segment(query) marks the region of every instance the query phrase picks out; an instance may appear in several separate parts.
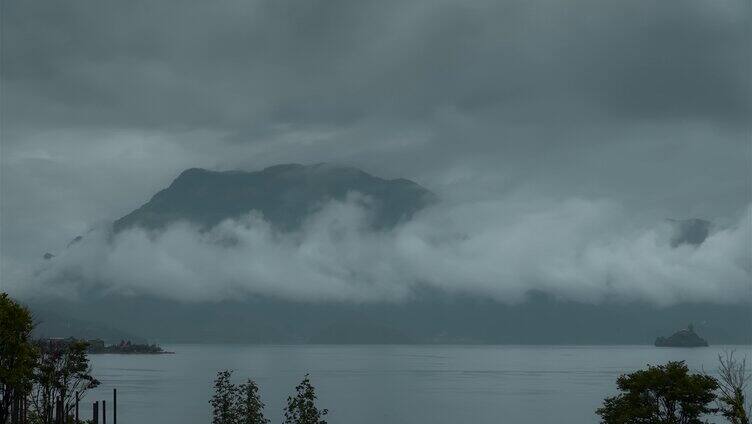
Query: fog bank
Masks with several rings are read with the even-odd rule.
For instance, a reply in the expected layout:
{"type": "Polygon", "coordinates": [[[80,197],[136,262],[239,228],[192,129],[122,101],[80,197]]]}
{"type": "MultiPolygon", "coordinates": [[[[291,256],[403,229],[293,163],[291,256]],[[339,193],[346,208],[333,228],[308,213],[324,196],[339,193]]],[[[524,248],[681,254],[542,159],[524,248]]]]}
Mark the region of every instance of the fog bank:
{"type": "Polygon", "coordinates": [[[531,289],[545,292],[562,299],[596,303],[607,301],[647,301],[661,306],[687,302],[739,303],[751,300],[750,207],[730,227],[714,228],[701,244],[672,246],[675,228],[669,220],[639,226],[621,205],[611,201],[576,198],[558,202],[523,200],[492,201],[465,203],[440,203],[421,212],[412,220],[385,231],[368,230],[368,199],[354,193],[344,202],[329,202],[310,217],[298,232],[278,232],[257,213],[226,221],[204,233],[188,223],[176,223],[157,233],[134,229],[115,234],[99,228],[32,270],[17,267],[4,274],[8,291],[27,297],[51,295],[77,296],[81,293],[139,294],[186,301],[216,301],[262,295],[291,300],[361,302],[388,301],[398,302],[411,298],[416,288],[426,287],[493,298],[503,303],[519,303],[531,289]]]}

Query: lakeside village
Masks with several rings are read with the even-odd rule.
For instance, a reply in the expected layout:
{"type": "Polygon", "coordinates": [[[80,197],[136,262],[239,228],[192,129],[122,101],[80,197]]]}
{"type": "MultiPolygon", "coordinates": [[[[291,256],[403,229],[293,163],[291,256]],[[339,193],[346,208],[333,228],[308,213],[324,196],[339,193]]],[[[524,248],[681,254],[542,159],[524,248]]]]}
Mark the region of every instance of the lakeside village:
{"type": "Polygon", "coordinates": [[[91,354],[174,354],[174,352],[166,351],[157,344],[143,344],[133,343],[129,340],[122,340],[116,344],[106,344],[104,340],[98,339],[77,339],[73,337],[67,338],[52,338],[42,339],[38,341],[45,344],[70,345],[78,342],[82,342],[86,344],[86,353],[91,354]]]}

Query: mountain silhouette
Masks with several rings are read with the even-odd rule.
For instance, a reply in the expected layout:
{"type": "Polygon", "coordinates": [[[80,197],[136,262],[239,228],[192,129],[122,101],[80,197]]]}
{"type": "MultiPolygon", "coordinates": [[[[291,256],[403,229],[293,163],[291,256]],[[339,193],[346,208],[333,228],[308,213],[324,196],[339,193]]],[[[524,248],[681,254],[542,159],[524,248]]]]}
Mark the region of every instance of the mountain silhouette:
{"type": "Polygon", "coordinates": [[[220,172],[197,168],[189,169],[183,172],[165,189],[158,192],[144,205],[114,222],[113,229],[117,232],[136,226],[148,229],[160,229],[175,221],[188,221],[206,229],[211,227],[228,218],[235,218],[251,211],[257,211],[276,228],[283,230],[293,230],[299,228],[305,218],[331,200],[345,200],[350,192],[364,195],[372,219],[371,223],[374,229],[390,228],[403,221],[410,219],[412,215],[435,200],[436,196],[428,190],[410,180],[402,179],[382,179],[355,168],[322,164],[308,166],[297,164],[285,164],[269,167],[257,172],[231,171],[220,172]]]}

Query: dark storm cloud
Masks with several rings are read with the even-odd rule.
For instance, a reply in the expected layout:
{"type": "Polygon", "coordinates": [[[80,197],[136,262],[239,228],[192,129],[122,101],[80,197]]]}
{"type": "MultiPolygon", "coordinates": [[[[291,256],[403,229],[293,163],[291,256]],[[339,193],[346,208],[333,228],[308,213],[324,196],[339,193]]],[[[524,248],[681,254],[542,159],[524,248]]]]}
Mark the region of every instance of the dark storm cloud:
{"type": "Polygon", "coordinates": [[[508,121],[526,120],[547,123],[583,115],[621,120],[648,119],[697,119],[746,126],[750,110],[748,7],[743,1],[622,2],[581,0],[573,2],[434,2],[265,1],[249,2],[6,2],[4,10],[3,77],[8,100],[5,118],[12,123],[96,126],[214,128],[246,135],[282,124],[336,126],[378,116],[412,120],[431,120],[439,107],[451,107],[468,114],[487,113],[508,121]]]}
{"type": "MultiPolygon", "coordinates": [[[[185,168],[252,169],[283,162],[333,162],[351,164],[382,176],[413,178],[455,204],[465,201],[506,201],[514,197],[550,208],[578,199],[613,202],[626,210],[622,217],[652,227],[666,218],[705,218],[722,228],[737,226],[750,201],[750,116],[752,112],[750,6],[746,0],[611,1],[607,0],[477,1],[271,1],[9,1],[2,2],[2,158],[2,255],[4,263],[28,263],[101,222],[111,221],[137,207],[185,168]]],[[[507,229],[502,216],[496,226],[507,229]]]]}

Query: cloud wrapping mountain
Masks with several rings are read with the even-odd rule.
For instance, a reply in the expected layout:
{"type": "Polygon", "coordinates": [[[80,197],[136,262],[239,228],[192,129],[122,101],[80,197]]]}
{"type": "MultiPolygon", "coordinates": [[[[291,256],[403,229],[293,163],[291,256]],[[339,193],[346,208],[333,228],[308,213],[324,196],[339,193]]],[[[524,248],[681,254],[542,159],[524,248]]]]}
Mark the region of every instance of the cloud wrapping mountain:
{"type": "Polygon", "coordinates": [[[750,5],[748,0],[605,1],[317,0],[308,1],[270,0],[203,2],[137,0],[117,3],[83,0],[74,2],[4,2],[3,7],[0,185],[0,289],[32,296],[76,293],[83,288],[196,300],[265,294],[306,299],[401,300],[423,286],[481,294],[512,303],[533,288],[588,301],[624,297],[662,304],[700,299],[729,303],[749,298],[749,208],[752,183],[749,135],[752,128],[750,5]],[[280,232],[270,214],[234,215],[215,228],[168,220],[158,233],[131,228],[113,235],[104,229],[114,217],[123,216],[185,168],[254,169],[285,162],[344,162],[388,178],[407,177],[429,188],[445,200],[384,231],[370,231],[369,192],[341,197],[316,212],[292,232],[280,232]],[[707,235],[702,225],[677,238],[666,218],[711,220],[707,235]],[[67,249],[66,242],[94,226],[99,229],[67,249]],[[38,265],[39,257],[48,251],[56,256],[38,265]]]}
{"type": "Polygon", "coordinates": [[[157,232],[134,227],[115,234],[96,230],[75,246],[59,254],[34,280],[45,286],[57,286],[60,290],[149,295],[186,301],[239,299],[259,295],[306,301],[401,301],[410,298],[416,288],[427,286],[452,293],[464,293],[490,297],[506,303],[520,302],[530,290],[543,291],[564,299],[596,303],[609,300],[626,301],[639,300],[661,305],[690,302],[736,303],[750,301],[750,209],[732,226],[714,231],[699,245],[672,246],[673,227],[668,221],[648,227],[633,226],[619,204],[578,198],[556,203],[518,199],[514,201],[465,204],[439,203],[420,212],[412,220],[387,230],[373,231],[366,196],[353,192],[343,201],[331,201],[307,218],[297,231],[280,231],[254,211],[237,219],[228,219],[207,231],[187,222],[176,222],[157,232]]]}

